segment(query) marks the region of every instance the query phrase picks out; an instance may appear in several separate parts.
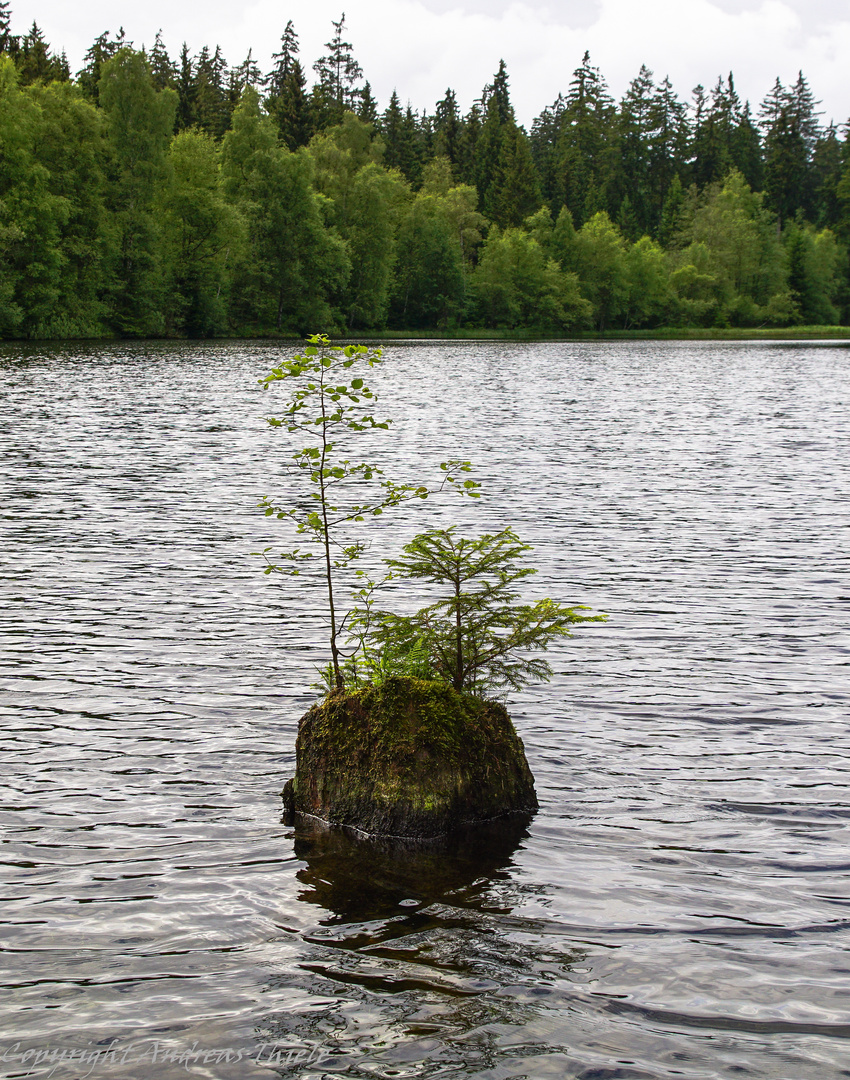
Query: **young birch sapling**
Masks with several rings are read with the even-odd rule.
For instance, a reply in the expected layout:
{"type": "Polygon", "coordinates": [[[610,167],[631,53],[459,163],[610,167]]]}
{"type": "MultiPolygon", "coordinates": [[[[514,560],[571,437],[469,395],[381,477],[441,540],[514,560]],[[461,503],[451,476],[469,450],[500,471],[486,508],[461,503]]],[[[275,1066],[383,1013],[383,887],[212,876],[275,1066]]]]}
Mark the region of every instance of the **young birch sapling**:
{"type": "MultiPolygon", "coordinates": [[[[323,564],[322,578],[327,602],[331,664],[334,686],[344,688],[344,655],[339,642],[350,612],[340,617],[337,607],[337,580],[365,551],[365,543],[350,538],[348,527],[413,499],[424,499],[448,486],[472,497],[478,497],[478,483],[460,475],[472,471],[469,461],[453,460],[441,463],[442,481],[435,487],[393,483],[378,466],[340,456],[339,440],[376,429],[388,429],[391,420],[376,421],[370,410],[376,399],[362,378],[351,370],[359,366],[374,367],[381,362],[382,351],[362,345],[331,345],[326,335],[312,335],[304,351],[276,367],[259,382],[267,389],[276,382],[292,383],[292,393],[279,417],[267,417],[269,425],[307,438],[307,444],[296,449],[288,463],[289,471],[306,485],[309,497],[305,505],[279,506],[272,497],[264,497],[259,504],[268,516],[293,520],[298,534],[319,547],[323,564]]],[[[270,560],[267,547],[262,553],[267,562],[265,572],[299,573],[298,563],[314,556],[297,548],[279,554],[280,563],[270,560]]],[[[354,570],[354,578],[362,580],[364,571],[354,570]]]]}

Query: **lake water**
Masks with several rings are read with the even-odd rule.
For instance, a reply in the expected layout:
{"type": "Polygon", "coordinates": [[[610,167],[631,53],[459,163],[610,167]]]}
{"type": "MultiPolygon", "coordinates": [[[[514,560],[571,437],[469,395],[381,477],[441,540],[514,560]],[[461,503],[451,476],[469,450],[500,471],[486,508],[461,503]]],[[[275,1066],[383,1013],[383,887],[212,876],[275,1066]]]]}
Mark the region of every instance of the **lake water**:
{"type": "Polygon", "coordinates": [[[260,495],[286,489],[287,436],[262,421],[276,399],[256,382],[286,350],[267,343],[0,346],[2,757],[0,924],[0,1060],[8,1077],[253,1080],[260,1077],[489,1078],[832,1080],[850,1075],[850,640],[850,349],[841,343],[391,344],[372,381],[395,427],[359,443],[396,480],[429,478],[447,456],[472,458],[486,495],[480,500],[436,499],[371,523],[372,558],[393,554],[418,529],[455,521],[472,531],[512,526],[535,547],[529,595],[587,604],[611,616],[549,652],[556,676],[509,701],[536,780],[541,809],[530,824],[405,858],[383,845],[284,826],[278,791],[293,770],[296,723],[312,699],[321,630],[311,578],[264,577],[257,551],[290,540],[284,526],[255,509],[260,495]]]}

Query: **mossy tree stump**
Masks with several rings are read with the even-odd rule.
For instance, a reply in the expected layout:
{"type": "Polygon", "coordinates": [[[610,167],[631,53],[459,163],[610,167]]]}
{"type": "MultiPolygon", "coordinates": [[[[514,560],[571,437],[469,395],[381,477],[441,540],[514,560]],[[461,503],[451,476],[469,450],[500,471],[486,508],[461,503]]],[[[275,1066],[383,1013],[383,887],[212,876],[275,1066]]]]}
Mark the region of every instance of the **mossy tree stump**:
{"type": "Polygon", "coordinates": [[[422,838],[440,837],[463,825],[538,809],[534,784],[521,741],[502,705],[457,692],[445,683],[400,676],[388,679],[380,686],[331,693],[301,718],[296,747],[296,774],[282,792],[288,810],[376,835],[422,838]]]}

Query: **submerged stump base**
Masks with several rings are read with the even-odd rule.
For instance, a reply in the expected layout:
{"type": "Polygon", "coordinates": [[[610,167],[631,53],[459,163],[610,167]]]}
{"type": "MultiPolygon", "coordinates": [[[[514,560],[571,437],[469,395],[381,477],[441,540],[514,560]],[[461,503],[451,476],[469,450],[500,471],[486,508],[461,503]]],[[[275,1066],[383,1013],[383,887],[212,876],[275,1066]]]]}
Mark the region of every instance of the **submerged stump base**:
{"type": "Polygon", "coordinates": [[[400,676],[388,679],[382,686],[349,691],[334,691],[301,718],[298,735],[296,774],[281,793],[289,813],[310,815],[330,824],[344,825],[371,835],[425,839],[446,835],[458,827],[511,814],[528,814],[538,808],[534,784],[521,741],[504,707],[458,692],[444,683],[400,676]]]}

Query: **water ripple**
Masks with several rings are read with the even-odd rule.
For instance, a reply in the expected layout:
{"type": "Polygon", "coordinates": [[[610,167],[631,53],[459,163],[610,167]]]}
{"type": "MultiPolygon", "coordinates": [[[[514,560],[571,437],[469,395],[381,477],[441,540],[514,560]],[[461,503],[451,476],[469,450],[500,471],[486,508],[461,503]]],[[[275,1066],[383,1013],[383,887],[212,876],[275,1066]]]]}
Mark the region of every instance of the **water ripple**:
{"type": "MultiPolygon", "coordinates": [[[[346,1076],[488,1078],[831,1080],[850,1075],[850,870],[845,831],[850,809],[849,659],[850,551],[850,353],[842,343],[395,344],[372,380],[395,427],[370,439],[369,454],[399,480],[427,480],[446,457],[473,458],[485,494],[478,505],[438,500],[369,525],[373,563],[429,524],[498,529],[510,523],[535,547],[531,594],[587,604],[612,616],[553,650],[554,680],[518,695],[511,707],[536,777],[542,809],[531,823],[428,854],[301,832],[280,823],[279,787],[293,769],[296,723],[312,699],[321,609],[305,578],[271,582],[249,553],[287,540],[255,507],[261,494],[290,491],[279,469],[283,440],[260,419],[274,405],[255,383],[282,351],[275,343],[2,346],[0,350],[0,565],[0,758],[2,763],[0,925],[0,1056],[10,1077],[233,1078],[346,1076]]],[[[393,602],[416,605],[420,598],[395,588],[393,602]]]]}

